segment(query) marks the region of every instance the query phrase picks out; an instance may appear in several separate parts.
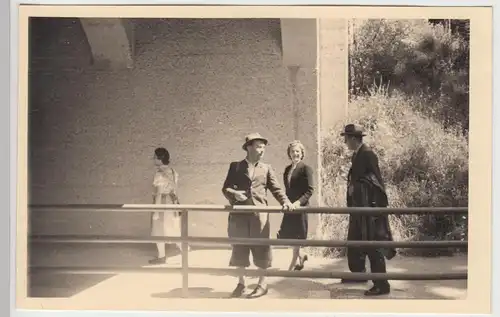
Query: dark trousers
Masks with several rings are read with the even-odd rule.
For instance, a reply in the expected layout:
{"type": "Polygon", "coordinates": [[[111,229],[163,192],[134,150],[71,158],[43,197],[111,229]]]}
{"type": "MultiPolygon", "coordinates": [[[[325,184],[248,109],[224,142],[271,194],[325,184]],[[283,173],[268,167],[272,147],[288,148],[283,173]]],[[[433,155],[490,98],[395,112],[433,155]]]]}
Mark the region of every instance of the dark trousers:
{"type": "Polygon", "coordinates": [[[366,271],[366,256],[367,256],[363,249],[359,248],[352,247],[347,249],[347,253],[348,265],[350,271],[354,273],[365,273],[366,271]]]}
{"type": "MultiPolygon", "coordinates": [[[[350,248],[347,250],[347,254],[349,270],[354,273],[366,273],[366,257],[368,257],[370,264],[370,268],[372,273],[386,273],[386,264],[384,256],[381,251],[377,249],[365,250],[361,248],[350,248]]],[[[373,280],[373,284],[381,288],[388,288],[390,285],[388,280],[373,280]]]]}
{"type": "MultiPolygon", "coordinates": [[[[354,273],[366,273],[366,257],[369,257],[371,273],[386,273],[386,267],[385,258],[380,249],[370,248],[363,248],[351,247],[347,249],[347,254],[349,270],[354,273]]],[[[351,216],[348,233],[348,240],[355,240],[359,241],[362,240],[361,231],[356,218],[351,216]]],[[[381,288],[386,288],[390,286],[387,280],[373,280],[373,284],[381,288]]]]}

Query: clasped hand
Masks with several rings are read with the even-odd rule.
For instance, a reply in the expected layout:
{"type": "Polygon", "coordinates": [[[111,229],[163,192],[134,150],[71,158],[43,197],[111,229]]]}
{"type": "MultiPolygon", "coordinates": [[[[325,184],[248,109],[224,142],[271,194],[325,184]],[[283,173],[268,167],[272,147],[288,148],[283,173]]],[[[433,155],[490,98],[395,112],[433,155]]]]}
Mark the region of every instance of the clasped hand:
{"type": "MultiPolygon", "coordinates": [[[[242,190],[232,190],[232,194],[234,195],[235,200],[241,202],[246,200],[249,198],[246,196],[246,192],[242,190]]],[[[284,204],[283,203],[282,210],[285,211],[292,211],[297,208],[300,207],[300,203],[299,201],[293,202],[295,203],[288,202],[284,204]]]]}
{"type": "Polygon", "coordinates": [[[283,211],[291,211],[295,210],[295,209],[300,207],[300,202],[298,201],[293,202],[295,203],[288,202],[283,205],[282,208],[283,211]]]}

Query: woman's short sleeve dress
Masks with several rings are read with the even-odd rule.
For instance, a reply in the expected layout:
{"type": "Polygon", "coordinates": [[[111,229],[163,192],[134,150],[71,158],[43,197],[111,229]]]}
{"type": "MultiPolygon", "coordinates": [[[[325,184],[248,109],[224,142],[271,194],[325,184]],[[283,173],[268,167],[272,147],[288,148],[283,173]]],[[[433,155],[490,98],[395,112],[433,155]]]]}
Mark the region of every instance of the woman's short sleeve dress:
{"type": "MultiPolygon", "coordinates": [[[[154,176],[153,183],[153,199],[155,204],[176,204],[178,176],[177,172],[172,168],[168,166],[160,166],[157,170],[154,176]]],[[[175,217],[175,212],[171,211],[159,212],[159,218],[155,220],[152,218],[152,229],[151,234],[154,236],[180,236],[179,217],[175,217]]]]}

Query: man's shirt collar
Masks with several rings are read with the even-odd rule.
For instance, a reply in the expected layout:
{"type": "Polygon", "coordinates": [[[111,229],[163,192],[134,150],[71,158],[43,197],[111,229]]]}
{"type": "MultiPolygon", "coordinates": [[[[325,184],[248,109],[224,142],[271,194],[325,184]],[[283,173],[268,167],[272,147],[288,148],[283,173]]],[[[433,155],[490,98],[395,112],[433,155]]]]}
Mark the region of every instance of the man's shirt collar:
{"type": "Polygon", "coordinates": [[[254,167],[258,165],[260,161],[254,162],[256,163],[252,163],[247,159],[249,158],[245,158],[246,163],[247,161],[248,166],[254,166],[254,167]]]}
{"type": "Polygon", "coordinates": [[[356,155],[359,151],[360,149],[363,145],[363,143],[360,143],[356,149],[354,150],[353,155],[356,155]]]}

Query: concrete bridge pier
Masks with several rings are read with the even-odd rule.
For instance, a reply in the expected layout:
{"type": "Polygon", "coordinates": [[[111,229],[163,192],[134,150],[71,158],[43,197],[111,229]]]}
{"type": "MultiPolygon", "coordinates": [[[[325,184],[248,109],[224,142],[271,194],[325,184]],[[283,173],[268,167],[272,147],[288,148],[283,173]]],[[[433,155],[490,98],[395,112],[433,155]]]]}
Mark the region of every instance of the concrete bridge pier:
{"type": "Polygon", "coordinates": [[[104,69],[111,69],[132,68],[134,63],[133,59],[134,53],[134,35],[133,24],[126,19],[114,18],[81,18],[80,21],[82,25],[92,52],[92,58],[94,67],[104,69]]]}

